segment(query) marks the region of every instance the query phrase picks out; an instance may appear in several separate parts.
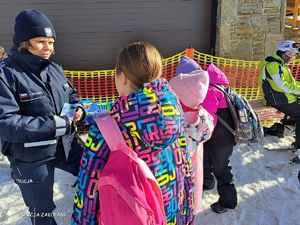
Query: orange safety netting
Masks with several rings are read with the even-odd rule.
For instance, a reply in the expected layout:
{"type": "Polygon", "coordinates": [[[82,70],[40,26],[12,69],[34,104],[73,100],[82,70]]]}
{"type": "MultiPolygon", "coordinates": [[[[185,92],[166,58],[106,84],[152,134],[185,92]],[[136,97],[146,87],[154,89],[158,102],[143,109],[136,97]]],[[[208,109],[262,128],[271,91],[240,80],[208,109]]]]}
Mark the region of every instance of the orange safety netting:
{"type": "MultiPolygon", "coordinates": [[[[91,99],[97,102],[105,102],[112,101],[117,95],[114,78],[115,72],[114,68],[111,70],[106,70],[84,71],[73,71],[65,70],[66,75],[70,81],[78,90],[79,95],[81,99],[91,99]]],[[[169,80],[175,75],[177,65],[180,60],[186,53],[185,51],[170,57],[162,60],[163,68],[163,77],[169,80]]]]}
{"type": "MultiPolygon", "coordinates": [[[[259,61],[249,61],[234,59],[228,59],[201,53],[191,48],[190,48],[171,57],[162,60],[163,68],[163,77],[169,80],[175,75],[177,65],[181,58],[186,55],[192,58],[205,70],[209,64],[213,63],[219,67],[220,69],[224,71],[230,83],[230,85],[235,91],[244,96],[250,101],[262,99],[258,86],[258,73],[259,75],[258,67],[259,61]]],[[[115,71],[113,68],[112,70],[80,71],[73,71],[65,70],[66,75],[73,85],[77,88],[81,99],[91,99],[97,102],[108,102],[113,100],[117,95],[114,79],[115,71]]],[[[275,110],[265,107],[261,107],[257,110],[264,124],[269,124],[279,120],[282,116],[282,114],[278,114],[275,110]]],[[[296,79],[300,79],[300,59],[295,59],[291,65],[291,69],[292,73],[296,79]]]]}

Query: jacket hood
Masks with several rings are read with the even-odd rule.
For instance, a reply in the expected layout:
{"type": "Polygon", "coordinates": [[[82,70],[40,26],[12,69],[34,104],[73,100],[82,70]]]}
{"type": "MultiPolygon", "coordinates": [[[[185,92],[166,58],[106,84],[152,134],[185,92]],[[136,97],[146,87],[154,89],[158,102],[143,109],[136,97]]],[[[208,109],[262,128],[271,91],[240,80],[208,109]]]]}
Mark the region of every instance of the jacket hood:
{"type": "Polygon", "coordinates": [[[209,77],[207,72],[203,70],[198,69],[186,74],[182,73],[179,74],[170,80],[170,83],[172,88],[175,92],[181,102],[186,106],[193,109],[195,108],[202,103],[207,93],[209,82],[209,77]]]}
{"type": "Polygon", "coordinates": [[[170,88],[168,81],[164,78],[160,78],[153,81],[153,82],[144,84],[144,88],[137,91],[128,96],[117,97],[113,104],[110,113],[117,121],[122,126],[126,129],[126,134],[130,133],[132,138],[136,138],[143,142],[147,146],[157,149],[162,149],[170,145],[179,138],[184,129],[185,123],[181,113],[182,111],[178,98],[170,88]]]}
{"type": "Polygon", "coordinates": [[[214,84],[225,85],[225,86],[229,85],[229,82],[224,72],[215,65],[214,64],[210,64],[207,69],[208,75],[209,73],[210,84],[214,84]]]}
{"type": "Polygon", "coordinates": [[[264,59],[266,60],[261,61],[258,66],[260,71],[262,71],[263,67],[269,62],[273,62],[275,61],[283,65],[284,64],[284,60],[279,56],[275,53],[271,56],[268,56],[264,59]]]}

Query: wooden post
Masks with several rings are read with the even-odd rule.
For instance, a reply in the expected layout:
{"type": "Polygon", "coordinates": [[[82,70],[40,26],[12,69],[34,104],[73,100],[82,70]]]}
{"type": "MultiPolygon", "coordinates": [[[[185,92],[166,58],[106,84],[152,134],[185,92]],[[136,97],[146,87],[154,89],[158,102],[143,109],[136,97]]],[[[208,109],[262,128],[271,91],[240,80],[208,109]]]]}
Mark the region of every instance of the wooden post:
{"type": "Polygon", "coordinates": [[[194,58],[194,49],[192,48],[187,48],[185,51],[185,55],[192,59],[194,58]]]}

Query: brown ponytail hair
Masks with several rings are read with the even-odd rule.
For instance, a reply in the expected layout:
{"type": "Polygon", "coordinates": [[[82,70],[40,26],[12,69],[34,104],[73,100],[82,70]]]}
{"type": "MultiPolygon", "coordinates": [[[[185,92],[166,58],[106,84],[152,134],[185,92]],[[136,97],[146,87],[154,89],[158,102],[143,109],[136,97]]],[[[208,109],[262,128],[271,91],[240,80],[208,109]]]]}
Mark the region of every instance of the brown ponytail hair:
{"type": "Polygon", "coordinates": [[[128,45],[122,49],[118,55],[116,63],[116,77],[122,72],[125,74],[126,78],[130,80],[134,87],[134,89],[142,88],[144,84],[152,81],[160,77],[162,72],[162,66],[160,53],[158,51],[154,46],[149,43],[145,42],[136,42],[128,45]]]}

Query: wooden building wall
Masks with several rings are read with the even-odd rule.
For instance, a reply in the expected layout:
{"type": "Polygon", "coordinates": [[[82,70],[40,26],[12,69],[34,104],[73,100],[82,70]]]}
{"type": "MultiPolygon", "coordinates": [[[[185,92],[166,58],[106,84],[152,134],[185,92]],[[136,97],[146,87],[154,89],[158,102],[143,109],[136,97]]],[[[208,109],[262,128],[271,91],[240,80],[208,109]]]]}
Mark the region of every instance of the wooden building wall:
{"type": "Polygon", "coordinates": [[[211,11],[211,0],[136,0],[107,0],[103,1],[97,0],[10,0],[1,2],[0,11],[0,44],[9,50],[12,46],[14,19],[18,12],[24,9],[35,9],[43,11],[50,19],[53,23],[57,34],[56,47],[56,59],[61,62],[65,69],[74,70],[85,70],[110,69],[114,67],[116,55],[119,49],[128,43],[141,40],[150,42],[156,46],[164,57],[172,56],[190,46],[202,52],[210,53],[211,11]]]}

